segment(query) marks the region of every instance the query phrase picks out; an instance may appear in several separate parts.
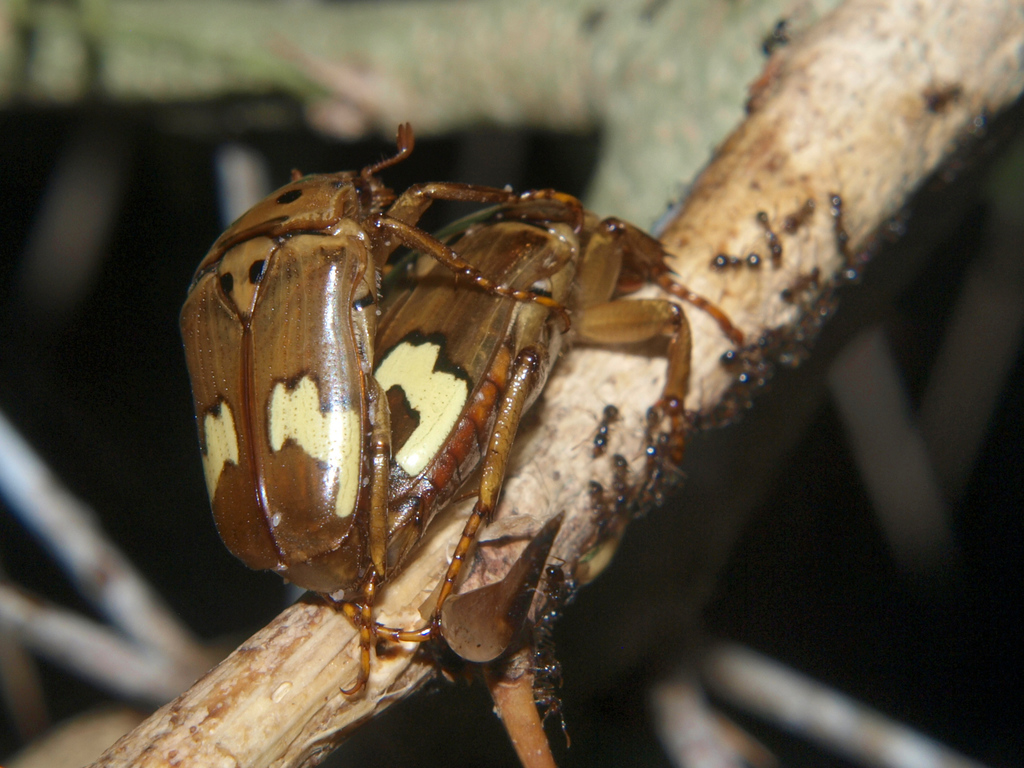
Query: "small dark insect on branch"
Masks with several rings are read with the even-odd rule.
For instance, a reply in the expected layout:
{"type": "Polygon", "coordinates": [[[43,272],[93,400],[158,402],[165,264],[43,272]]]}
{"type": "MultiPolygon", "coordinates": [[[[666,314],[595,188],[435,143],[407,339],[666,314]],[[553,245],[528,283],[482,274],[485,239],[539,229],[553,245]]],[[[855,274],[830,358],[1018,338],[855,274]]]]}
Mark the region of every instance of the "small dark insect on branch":
{"type": "Polygon", "coordinates": [[[765,238],[768,245],[771,256],[772,266],[776,268],[780,266],[782,257],[783,249],[778,237],[770,227],[768,214],[764,211],[759,211],[756,215],[757,222],[763,227],[765,234],[765,238]]]}
{"type": "Polygon", "coordinates": [[[604,408],[602,418],[599,424],[593,443],[592,454],[594,458],[598,458],[604,455],[607,449],[610,426],[620,418],[618,409],[613,405],[609,404],[604,408]]]}
{"type": "Polygon", "coordinates": [[[948,106],[959,99],[962,94],[962,88],[958,85],[953,85],[941,86],[933,85],[925,89],[923,95],[928,111],[936,114],[944,112],[948,106]]]}
{"type": "Polygon", "coordinates": [[[789,23],[786,18],[781,18],[776,23],[773,29],[762,39],[762,51],[766,56],[770,56],[779,48],[789,43],[790,39],[788,29],[789,23]]]}
{"type": "Polygon", "coordinates": [[[786,216],[783,221],[783,231],[791,235],[796,233],[809,219],[813,215],[815,208],[814,199],[808,198],[800,208],[793,213],[786,216]]]}
{"type": "Polygon", "coordinates": [[[850,261],[848,246],[849,236],[844,227],[843,220],[843,204],[842,197],[837,193],[830,193],[829,197],[830,203],[830,213],[833,218],[833,225],[837,247],[845,262],[849,265],[850,261]]]}

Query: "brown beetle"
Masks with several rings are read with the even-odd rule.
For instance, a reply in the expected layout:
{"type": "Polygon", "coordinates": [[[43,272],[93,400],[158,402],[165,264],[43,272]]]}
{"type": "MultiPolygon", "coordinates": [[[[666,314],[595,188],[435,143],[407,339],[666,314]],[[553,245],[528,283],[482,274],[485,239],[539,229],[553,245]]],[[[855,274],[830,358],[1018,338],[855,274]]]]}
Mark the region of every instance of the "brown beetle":
{"type": "Polygon", "coordinates": [[[587,214],[573,197],[549,191],[516,196],[507,191],[457,184],[415,186],[396,199],[375,174],[409,154],[412,133],[403,125],[396,156],[358,172],[297,178],[238,219],[216,242],[198,268],[181,316],[207,482],[219,532],[230,550],[251,567],[275,570],[296,584],[332,596],[361,630],[362,672],[352,691],[366,682],[374,636],[423,640],[438,631],[434,623],[418,631],[381,628],[371,617],[376,588],[398,570],[430,521],[481,463],[479,499],[458,546],[437,602],[439,608],[450,593],[480,522],[494,510],[519,418],[542,388],[569,325],[564,305],[573,308],[575,332],[583,339],[610,344],[670,336],[670,366],[661,408],[669,419],[673,459],[681,452],[684,398],[689,366],[689,331],[680,308],[667,300],[612,301],[613,295],[653,280],[672,288],[659,244],[628,224],[587,214]],[[416,228],[414,223],[434,198],[501,203],[446,245],[416,228]],[[439,264],[406,290],[398,291],[378,322],[379,277],[388,255],[402,243],[439,264]]]}
{"type": "Polygon", "coordinates": [[[384,577],[390,426],[386,401],[372,374],[380,273],[389,254],[401,244],[426,253],[487,293],[556,306],[550,299],[494,283],[414,224],[434,199],[495,203],[515,197],[508,191],[460,184],[430,184],[413,187],[396,199],[375,174],[409,156],[414,142],[408,124],[399,128],[397,154],[362,171],[298,177],[249,210],[219,237],[198,267],[181,314],[181,326],[192,385],[205,475],[218,531],[230,550],[252,568],[275,570],[295,584],[321,592],[359,591],[372,570],[384,577]]]}
{"type": "MultiPolygon", "coordinates": [[[[567,328],[548,306],[497,299],[470,285],[460,284],[448,271],[428,264],[428,270],[412,267],[411,286],[390,296],[378,331],[374,375],[388,399],[391,422],[391,498],[388,511],[389,570],[419,540],[426,525],[481,465],[479,484],[462,492],[478,496],[440,591],[432,624],[414,631],[374,625],[368,601],[346,609],[363,630],[367,649],[373,634],[398,641],[421,640],[435,634],[479,637],[502,625],[512,605],[494,604],[492,626],[459,627],[454,610],[441,613],[480,525],[494,510],[521,415],[539,395],[565,340],[567,328]],[[443,614],[448,626],[437,625],[443,614]]],[[[689,378],[690,334],[682,308],[667,299],[621,299],[622,295],[654,281],[725,319],[724,332],[735,331],[718,309],[671,281],[660,244],[634,227],[615,219],[599,220],[570,196],[548,190],[530,193],[475,218],[450,243],[461,258],[510,287],[542,293],[569,310],[573,337],[600,345],[642,342],[662,335],[669,339],[667,379],[657,410],[668,439],[664,442],[671,462],[681,459],[684,425],[683,403],[689,378]]],[[[479,599],[472,603],[475,624],[487,613],[479,599]]],[[[510,590],[494,589],[492,594],[515,598],[510,590]]],[[[364,674],[368,674],[369,654],[363,654],[364,674]]],[[[487,640],[492,653],[498,640],[487,640]]]]}

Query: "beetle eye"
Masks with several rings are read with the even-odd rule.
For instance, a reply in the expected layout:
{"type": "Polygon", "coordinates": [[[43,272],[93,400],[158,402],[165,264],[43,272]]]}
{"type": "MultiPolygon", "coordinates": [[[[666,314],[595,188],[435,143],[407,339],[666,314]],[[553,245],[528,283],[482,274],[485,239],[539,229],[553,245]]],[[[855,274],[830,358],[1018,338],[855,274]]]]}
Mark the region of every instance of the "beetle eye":
{"type": "Polygon", "coordinates": [[[220,276],[220,282],[221,288],[225,294],[230,294],[233,288],[233,276],[229,273],[225,273],[220,276]]]}
{"type": "Polygon", "coordinates": [[[276,200],[276,204],[287,204],[293,202],[301,197],[303,193],[301,189],[293,189],[279,196],[276,200]]]}
{"type": "Polygon", "coordinates": [[[368,293],[356,299],[353,303],[353,309],[360,310],[375,303],[372,293],[368,293]]]}
{"type": "Polygon", "coordinates": [[[251,284],[257,284],[262,278],[264,274],[266,262],[262,259],[255,261],[250,265],[249,272],[249,279],[251,284]]]}

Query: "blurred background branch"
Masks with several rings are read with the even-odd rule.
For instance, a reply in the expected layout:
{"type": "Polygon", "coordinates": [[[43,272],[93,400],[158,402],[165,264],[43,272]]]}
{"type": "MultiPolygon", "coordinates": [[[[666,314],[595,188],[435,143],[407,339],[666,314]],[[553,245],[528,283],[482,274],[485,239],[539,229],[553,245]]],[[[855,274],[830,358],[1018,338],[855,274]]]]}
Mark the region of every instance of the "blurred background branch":
{"type": "Polygon", "coordinates": [[[647,227],[707,158],[708,150],[742,117],[745,89],[763,64],[759,41],[784,17],[793,35],[835,4],[829,0],[793,4],[773,0],[736,6],[642,0],[601,4],[583,0],[548,3],[537,0],[483,0],[479,2],[305,3],[181,0],[85,0],[76,4],[4,0],[0,44],[0,95],[9,103],[70,104],[92,97],[122,103],[162,103],[258,94],[286,94],[302,103],[313,125],[329,134],[352,137],[375,133],[390,137],[396,125],[411,118],[421,138],[479,124],[576,132],[602,130],[601,156],[588,201],[600,214],[614,213],[647,227]]]}

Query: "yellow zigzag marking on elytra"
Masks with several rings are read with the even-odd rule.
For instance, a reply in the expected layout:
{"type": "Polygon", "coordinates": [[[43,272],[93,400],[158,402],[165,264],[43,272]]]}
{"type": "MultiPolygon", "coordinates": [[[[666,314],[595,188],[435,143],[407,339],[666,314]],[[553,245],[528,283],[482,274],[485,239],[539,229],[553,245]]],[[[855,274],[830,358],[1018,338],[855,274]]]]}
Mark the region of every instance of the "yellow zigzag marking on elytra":
{"type": "Polygon", "coordinates": [[[238,465],[238,443],[233,416],[227,402],[221,402],[218,416],[208,413],[203,420],[203,428],[206,450],[202,455],[205,478],[211,502],[214,498],[217,486],[225,464],[229,461],[238,465]]]}
{"type": "Polygon", "coordinates": [[[440,450],[456,422],[468,398],[468,382],[449,373],[434,370],[441,348],[435,343],[411,344],[403,341],[392,349],[378,367],[375,377],[385,392],[393,386],[401,387],[412,409],[418,413],[420,421],[402,448],[395,456],[395,460],[411,477],[419,474],[440,450]]]}
{"type": "Polygon", "coordinates": [[[269,403],[271,448],[275,451],[281,450],[287,440],[291,439],[309,455],[328,466],[328,473],[336,475],[337,491],[334,513],[339,517],[346,517],[354,511],[359,486],[361,443],[359,414],[349,409],[325,412],[320,410],[320,398],[315,382],[308,376],[302,379],[294,391],[289,392],[283,383],[275,386],[269,403]]]}

